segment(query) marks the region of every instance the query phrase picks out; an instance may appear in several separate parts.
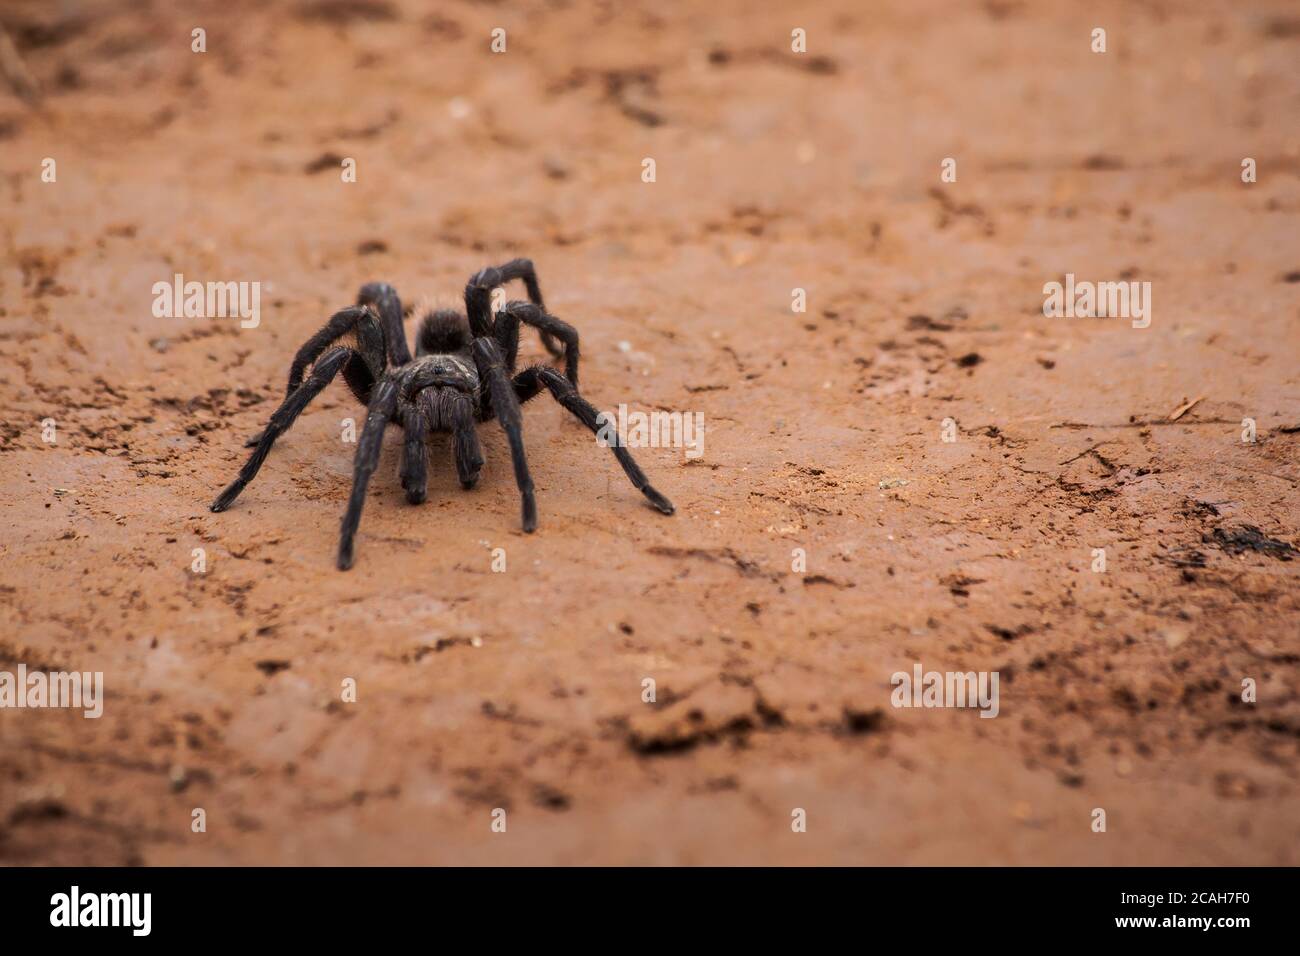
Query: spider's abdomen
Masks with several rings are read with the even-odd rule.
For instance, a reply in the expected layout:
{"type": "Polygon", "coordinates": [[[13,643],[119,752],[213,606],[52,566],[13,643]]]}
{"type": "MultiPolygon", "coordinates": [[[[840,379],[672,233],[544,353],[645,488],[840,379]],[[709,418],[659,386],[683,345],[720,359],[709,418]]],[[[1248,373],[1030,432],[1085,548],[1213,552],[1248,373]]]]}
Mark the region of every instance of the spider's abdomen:
{"type": "Polygon", "coordinates": [[[462,315],[452,310],[443,309],[429,313],[421,321],[417,335],[416,348],[416,356],[455,353],[467,348],[471,338],[468,320],[462,315]]]}

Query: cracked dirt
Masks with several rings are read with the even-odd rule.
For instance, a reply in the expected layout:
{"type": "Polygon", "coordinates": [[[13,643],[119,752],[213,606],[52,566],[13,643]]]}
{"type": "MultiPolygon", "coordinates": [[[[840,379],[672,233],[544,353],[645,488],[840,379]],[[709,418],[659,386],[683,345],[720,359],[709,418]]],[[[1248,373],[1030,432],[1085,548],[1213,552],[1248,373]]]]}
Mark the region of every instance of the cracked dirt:
{"type": "Polygon", "coordinates": [[[41,3],[6,3],[0,17],[43,95],[33,103],[0,89],[0,668],[103,670],[105,716],[0,709],[0,861],[7,863],[800,863],[1295,864],[1300,843],[1300,559],[1300,330],[1300,22],[1290,4],[985,4],[807,5],[795,15],[739,3],[614,5],[349,2],[41,3]],[[636,457],[679,510],[668,519],[647,508],[591,436],[544,397],[524,409],[541,528],[523,536],[504,437],[482,429],[488,463],[476,491],[460,491],[445,442],[434,443],[428,504],[408,507],[397,482],[398,441],[389,433],[349,574],[332,565],[353,456],[339,423],[361,413],[340,383],[309,408],[229,513],[207,512],[278,400],[294,349],[369,279],[452,305],[472,271],[522,254],[536,261],[549,308],[582,332],[584,392],[599,406],[703,412],[705,456],[642,448],[636,457]],[[1152,282],[1152,322],[1043,318],[1043,284],[1066,275],[1152,282]],[[1000,672],[1000,715],[890,707],[891,674],[924,668],[1000,672]],[[262,282],[262,323],[153,317],[151,286],[177,272],[199,280],[262,282]],[[1089,30],[1108,26],[1110,52],[1090,53],[1089,30]],[[790,53],[791,28],[807,29],[809,53],[790,53]],[[507,28],[508,52],[488,52],[493,27],[507,28]],[[207,29],[208,53],[189,51],[193,26],[207,29]],[[946,156],[959,159],[956,183],[938,180],[946,156]],[[1246,156],[1258,160],[1258,183],[1240,182],[1246,156]],[[641,182],[642,158],[656,158],[657,182],[641,182]],[[355,157],[356,184],[335,171],[355,157]]]}

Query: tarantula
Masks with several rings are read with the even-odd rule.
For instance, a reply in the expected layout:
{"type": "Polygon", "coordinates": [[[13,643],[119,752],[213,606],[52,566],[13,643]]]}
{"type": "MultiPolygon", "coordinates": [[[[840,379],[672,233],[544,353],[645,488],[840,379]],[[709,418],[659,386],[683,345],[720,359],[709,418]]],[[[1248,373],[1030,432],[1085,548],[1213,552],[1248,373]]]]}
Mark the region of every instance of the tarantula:
{"type": "MultiPolygon", "coordinates": [[[[303,409],[341,372],[352,393],[368,410],[355,456],[353,485],[342,523],[336,566],[346,571],[354,561],[354,540],[370,478],[377,467],[384,428],[392,422],[406,432],[399,475],[409,503],[424,502],[427,484],[427,440],[433,432],[451,433],[459,482],[465,490],[475,486],[484,461],[475,426],[495,416],[506,434],[521,498],[523,531],[532,533],[538,525],[534,489],[525,455],[520,405],[544,389],[595,433],[602,427],[596,408],[578,393],[579,339],[575,328],[546,312],[533,264],[524,258],[475,273],[464,290],[466,314],[440,309],[423,317],[416,338],[416,355],[412,359],[403,328],[403,309],[395,289],[384,282],[363,285],[356,305],[338,312],[300,348],[291,364],[285,398],[265,429],[245,444],[255,449],[235,479],[210,505],[213,512],[225,511],[255,477],[277,438],[290,428],[303,409]],[[548,353],[565,361],[565,375],[546,365],[535,365],[515,374],[521,322],[538,330],[548,353]],[[493,316],[490,305],[492,289],[522,278],[530,301],[511,301],[493,316]]],[[[629,479],[661,513],[673,514],[673,504],[652,486],[615,433],[608,443],[629,479]]]]}

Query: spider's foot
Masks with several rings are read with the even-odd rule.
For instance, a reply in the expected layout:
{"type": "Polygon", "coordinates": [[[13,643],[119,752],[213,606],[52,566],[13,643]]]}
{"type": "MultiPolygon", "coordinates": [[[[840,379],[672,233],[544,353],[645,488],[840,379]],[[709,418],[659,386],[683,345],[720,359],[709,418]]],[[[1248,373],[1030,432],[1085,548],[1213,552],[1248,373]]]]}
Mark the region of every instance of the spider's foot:
{"type": "Polygon", "coordinates": [[[535,502],[530,494],[523,502],[522,515],[522,526],[525,533],[532,533],[536,530],[538,521],[535,502]]]}
{"type": "Polygon", "coordinates": [[[479,474],[475,474],[460,479],[460,484],[463,490],[470,490],[477,486],[479,478],[479,474]]]}
{"type": "Polygon", "coordinates": [[[243,486],[237,482],[227,487],[210,505],[210,511],[217,513],[225,511],[234,501],[243,490],[243,486]]]}
{"type": "Polygon", "coordinates": [[[353,542],[349,540],[340,543],[336,564],[339,571],[344,571],[348,570],[353,566],[354,560],[354,553],[353,542]]]}
{"type": "Polygon", "coordinates": [[[650,485],[646,484],[641,490],[645,496],[654,506],[657,510],[666,515],[672,515],[675,511],[675,507],[669,500],[650,485]]]}
{"type": "Polygon", "coordinates": [[[405,493],[405,498],[410,505],[421,505],[427,498],[427,479],[422,481],[414,475],[404,470],[400,476],[400,484],[405,493]]]}

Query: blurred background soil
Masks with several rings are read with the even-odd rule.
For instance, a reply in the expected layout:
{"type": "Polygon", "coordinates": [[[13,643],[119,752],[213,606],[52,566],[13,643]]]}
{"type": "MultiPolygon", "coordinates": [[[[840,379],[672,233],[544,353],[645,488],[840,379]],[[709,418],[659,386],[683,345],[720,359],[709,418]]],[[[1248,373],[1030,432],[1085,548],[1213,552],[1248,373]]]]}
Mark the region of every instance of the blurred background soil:
{"type": "Polygon", "coordinates": [[[710,3],[125,2],[5,0],[0,15],[12,44],[0,104],[0,668],[103,670],[109,694],[99,721],[59,711],[0,711],[0,860],[6,863],[1297,864],[1300,515],[1300,12],[1291,2],[1209,3],[710,3]],[[704,413],[704,458],[651,447],[637,457],[679,513],[653,513],[584,429],[545,397],[525,407],[541,528],[525,537],[503,435],[483,428],[488,463],[476,491],[459,490],[445,440],[434,443],[428,504],[407,506],[397,481],[398,440],[390,432],[348,574],[332,566],[354,447],[340,441],[340,420],[363,415],[340,382],[306,412],[232,511],[207,512],[279,399],[292,352],[369,279],[452,306],[472,271],[520,255],[535,259],[550,309],[582,331],[584,392],[600,407],[704,413]],[[924,668],[1000,672],[1000,715],[890,707],[890,674],[924,668]],[[1152,282],[1153,321],[1043,318],[1043,284],[1063,277],[1152,282]],[[262,321],[154,318],[152,284],[179,272],[191,280],[262,282],[262,321]],[[957,158],[957,182],[939,181],[943,158],[957,158]],[[1243,158],[1257,160],[1258,183],[1241,182],[1243,158]],[[1096,26],[1107,28],[1107,53],[1089,50],[1096,26]],[[807,30],[807,53],[791,52],[792,29],[807,30]]]}

